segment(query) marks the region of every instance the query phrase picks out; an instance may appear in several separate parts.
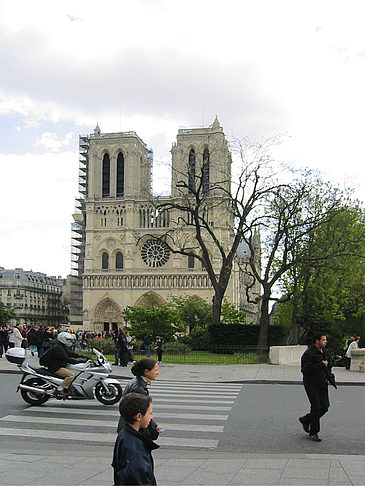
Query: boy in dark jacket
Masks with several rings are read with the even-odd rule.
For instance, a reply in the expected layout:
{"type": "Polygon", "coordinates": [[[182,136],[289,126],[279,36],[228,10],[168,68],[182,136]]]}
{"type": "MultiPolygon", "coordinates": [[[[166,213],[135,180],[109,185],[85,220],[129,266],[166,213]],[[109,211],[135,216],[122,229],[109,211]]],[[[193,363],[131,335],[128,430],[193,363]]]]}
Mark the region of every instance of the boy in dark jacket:
{"type": "Polygon", "coordinates": [[[157,485],[154,473],[154,466],[151,451],[158,448],[159,446],[139,432],[140,428],[147,428],[152,418],[152,397],[135,393],[130,393],[121,400],[119,407],[120,413],[126,423],[118,434],[115,445],[112,464],[114,471],[114,485],[157,485]]]}

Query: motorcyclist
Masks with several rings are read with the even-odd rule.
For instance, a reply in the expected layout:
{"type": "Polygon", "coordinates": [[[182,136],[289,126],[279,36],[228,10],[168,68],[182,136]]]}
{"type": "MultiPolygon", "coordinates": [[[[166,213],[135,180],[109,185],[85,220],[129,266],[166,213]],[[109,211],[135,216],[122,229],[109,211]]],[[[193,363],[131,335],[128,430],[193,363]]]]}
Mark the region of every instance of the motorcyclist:
{"type": "Polygon", "coordinates": [[[57,390],[61,395],[66,396],[68,393],[69,388],[76,375],[72,370],[66,368],[67,364],[76,364],[84,361],[89,358],[78,354],[70,349],[76,336],[67,332],[60,332],[57,337],[57,343],[52,348],[51,360],[47,367],[52,372],[64,379],[63,381],[57,390]]]}

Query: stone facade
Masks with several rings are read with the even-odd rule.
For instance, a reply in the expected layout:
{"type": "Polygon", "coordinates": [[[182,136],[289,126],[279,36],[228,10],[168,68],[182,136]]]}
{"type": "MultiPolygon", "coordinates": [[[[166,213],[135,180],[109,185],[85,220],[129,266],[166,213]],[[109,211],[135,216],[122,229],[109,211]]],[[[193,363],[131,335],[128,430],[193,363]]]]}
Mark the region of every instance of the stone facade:
{"type": "Polygon", "coordinates": [[[25,271],[21,268],[9,270],[0,267],[0,300],[8,307],[15,309],[17,317],[9,322],[13,325],[19,324],[28,326],[36,326],[41,325],[59,327],[68,323],[68,311],[65,305],[63,294],[63,287],[66,281],[60,277],[51,277],[39,272],[25,271]]]}
{"type": "MultiPolygon", "coordinates": [[[[76,246],[76,271],[82,282],[82,318],[84,328],[95,330],[108,330],[123,325],[122,313],[126,307],[145,303],[147,293],[152,295],[157,302],[164,302],[171,295],[194,295],[211,303],[213,290],[206,271],[198,260],[171,252],[169,246],[157,239],[172,230],[173,238],[190,242],[199,254],[199,250],[192,227],[182,223],[176,210],[161,212],[156,210],[151,190],[152,184],[152,152],[135,132],[101,133],[98,125],[92,135],[82,137],[80,185],[82,195],[78,212],[74,216],[75,223],[79,225],[79,242],[76,246]]],[[[220,183],[229,188],[231,173],[231,158],[222,128],[217,119],[210,128],[180,129],[171,151],[172,158],[171,194],[167,199],[179,200],[184,195],[179,183],[183,180],[188,184],[192,169],[198,173],[204,161],[206,168],[202,178],[213,203],[209,209],[209,222],[225,248],[229,248],[233,233],[233,215],[226,204],[220,204],[218,195],[214,194],[214,183],[220,183]]],[[[241,288],[242,276],[237,265],[233,270],[226,296],[228,300],[249,313],[249,321],[255,321],[257,316],[257,306],[246,306],[241,288]]],[[[217,250],[213,245],[210,249],[214,268],[219,269],[221,260],[217,250]]],[[[252,291],[257,294],[259,290],[256,286],[252,291]]]]}

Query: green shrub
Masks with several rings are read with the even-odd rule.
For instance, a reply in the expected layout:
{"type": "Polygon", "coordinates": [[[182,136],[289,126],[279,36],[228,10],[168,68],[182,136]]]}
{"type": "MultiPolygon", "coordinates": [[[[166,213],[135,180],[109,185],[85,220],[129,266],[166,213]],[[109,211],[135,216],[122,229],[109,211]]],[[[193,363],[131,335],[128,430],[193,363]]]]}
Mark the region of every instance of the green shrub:
{"type": "MultiPolygon", "coordinates": [[[[260,325],[240,325],[234,324],[228,325],[220,323],[222,324],[212,324],[208,327],[209,343],[211,346],[220,345],[244,345],[249,346],[257,344],[260,329],[260,325]]],[[[274,325],[269,326],[268,346],[279,345],[284,344],[288,332],[288,328],[274,325]]]]}
{"type": "Polygon", "coordinates": [[[193,350],[208,350],[208,339],[209,341],[208,331],[207,327],[199,326],[194,327],[189,336],[185,336],[178,340],[182,342],[187,345],[193,350]]]}
{"type": "Polygon", "coordinates": [[[94,348],[101,352],[105,355],[112,355],[114,354],[115,346],[113,339],[97,338],[95,339],[90,339],[88,342],[88,346],[90,349],[94,348]]]}
{"type": "Polygon", "coordinates": [[[185,354],[191,351],[191,348],[186,344],[185,344],[179,340],[178,341],[167,343],[165,343],[164,348],[166,353],[171,354],[185,354]]]}

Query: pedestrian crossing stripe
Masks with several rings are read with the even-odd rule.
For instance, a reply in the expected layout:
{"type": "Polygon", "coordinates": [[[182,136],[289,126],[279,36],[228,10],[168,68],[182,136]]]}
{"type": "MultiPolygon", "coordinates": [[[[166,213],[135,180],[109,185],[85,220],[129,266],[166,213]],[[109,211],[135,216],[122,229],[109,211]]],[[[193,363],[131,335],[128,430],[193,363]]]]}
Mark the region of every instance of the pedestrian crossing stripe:
{"type": "MultiPolygon", "coordinates": [[[[94,417],[98,417],[102,418],[109,415],[119,418],[119,414],[115,408],[110,411],[110,407],[106,410],[102,407],[99,414],[95,409],[91,410],[80,408],[59,408],[55,406],[48,406],[46,404],[41,407],[32,407],[26,410],[27,413],[41,413],[60,414],[83,415],[91,415],[94,417]]],[[[179,414],[167,412],[159,412],[157,411],[153,413],[154,419],[157,422],[159,418],[200,419],[210,420],[225,421],[228,419],[228,415],[218,414],[199,414],[178,412],[179,414]]],[[[202,408],[202,412],[204,412],[204,408],[202,408]]],[[[1,420],[5,420],[4,416],[1,420]]],[[[55,423],[57,423],[57,419],[55,419],[55,423]]]]}
{"type": "MultiPolygon", "coordinates": [[[[1,429],[0,435],[5,436],[42,439],[61,440],[66,440],[68,443],[73,442],[95,442],[107,445],[114,445],[116,438],[116,433],[100,433],[96,432],[88,433],[84,432],[72,431],[72,435],[70,438],[70,431],[48,430],[23,429],[9,428],[1,429]]],[[[177,446],[199,448],[216,448],[218,444],[219,439],[209,439],[174,437],[166,437],[160,436],[157,443],[162,446],[177,446]]]]}
{"type": "MultiPolygon", "coordinates": [[[[167,383],[155,382],[150,386],[150,393],[153,398],[154,408],[153,414],[155,421],[165,428],[165,432],[161,433],[157,441],[160,446],[170,446],[186,448],[216,448],[224,432],[224,427],[236,398],[242,389],[242,385],[212,384],[172,382],[167,383]]],[[[0,437],[22,437],[28,439],[77,443],[82,442],[103,445],[114,445],[116,437],[116,430],[119,418],[118,406],[105,406],[93,400],[75,401],[59,401],[51,400],[41,406],[33,406],[26,408],[21,412],[0,418],[0,437]]],[[[123,386],[130,380],[126,380],[123,386]]]]}
{"type": "MultiPolygon", "coordinates": [[[[219,425],[204,425],[196,424],[198,425],[188,424],[168,424],[168,430],[192,431],[211,432],[223,432],[225,426],[219,425]]],[[[118,421],[97,420],[99,421],[84,419],[82,422],[82,426],[91,426],[95,429],[102,427],[108,427],[113,429],[115,433],[118,421]]],[[[29,416],[9,415],[5,417],[6,422],[19,423],[25,423],[34,424],[34,416],[29,416]]],[[[57,425],[74,426],[72,425],[80,426],[80,420],[78,419],[67,418],[61,419],[57,418],[57,425]]],[[[43,417],[36,417],[36,424],[55,424],[55,419],[52,417],[43,417]]]]}

